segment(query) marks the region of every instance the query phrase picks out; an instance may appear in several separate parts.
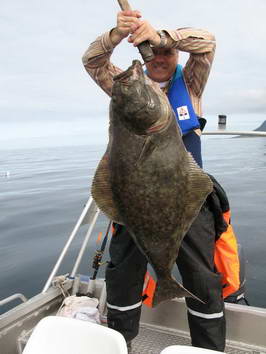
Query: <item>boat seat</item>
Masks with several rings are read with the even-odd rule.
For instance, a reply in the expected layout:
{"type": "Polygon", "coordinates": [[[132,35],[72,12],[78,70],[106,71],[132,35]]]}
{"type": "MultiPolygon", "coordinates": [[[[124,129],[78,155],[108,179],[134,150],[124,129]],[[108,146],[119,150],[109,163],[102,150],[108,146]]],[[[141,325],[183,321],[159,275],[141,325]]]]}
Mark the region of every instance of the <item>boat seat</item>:
{"type": "Polygon", "coordinates": [[[90,322],[71,318],[56,316],[49,316],[42,319],[37,325],[33,331],[23,351],[23,354],[72,354],[76,353],[83,354],[128,354],[125,338],[120,333],[112,329],[90,322]]]}
{"type": "Polygon", "coordinates": [[[221,353],[221,352],[213,350],[206,349],[197,347],[190,346],[176,345],[172,345],[167,347],[159,354],[204,354],[221,353]]]}

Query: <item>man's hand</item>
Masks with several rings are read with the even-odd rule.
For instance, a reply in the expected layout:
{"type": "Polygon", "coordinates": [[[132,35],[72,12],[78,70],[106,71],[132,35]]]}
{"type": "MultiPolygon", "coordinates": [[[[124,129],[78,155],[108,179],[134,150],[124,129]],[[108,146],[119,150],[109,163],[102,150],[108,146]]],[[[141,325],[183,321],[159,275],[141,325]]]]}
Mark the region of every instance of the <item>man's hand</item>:
{"type": "Polygon", "coordinates": [[[114,45],[118,44],[122,39],[126,38],[129,34],[133,33],[135,29],[139,27],[139,18],[141,17],[141,13],[137,10],[133,11],[122,11],[117,14],[117,25],[111,32],[111,40],[114,45]]]}
{"type": "Polygon", "coordinates": [[[131,28],[131,34],[129,38],[128,37],[128,42],[133,43],[134,46],[138,46],[138,45],[146,40],[148,40],[151,45],[156,46],[154,47],[159,46],[161,39],[157,32],[148,21],[144,20],[138,20],[137,24],[134,23],[131,28]]]}
{"type": "Polygon", "coordinates": [[[144,20],[140,20],[141,16],[140,12],[136,10],[132,11],[122,11],[118,13],[117,18],[117,25],[111,32],[111,40],[114,45],[116,45],[123,39],[129,36],[128,42],[134,44],[132,45],[137,46],[144,41],[147,40],[149,41],[151,45],[158,46],[160,43],[160,37],[156,31],[149,22],[144,20]]]}

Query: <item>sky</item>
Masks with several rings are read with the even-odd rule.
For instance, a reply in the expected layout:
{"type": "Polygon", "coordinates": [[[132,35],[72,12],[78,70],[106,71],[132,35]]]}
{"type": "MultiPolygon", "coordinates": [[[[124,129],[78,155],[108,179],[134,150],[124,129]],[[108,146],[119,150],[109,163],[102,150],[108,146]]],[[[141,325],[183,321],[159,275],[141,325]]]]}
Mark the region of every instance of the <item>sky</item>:
{"type": "MultiPolygon", "coordinates": [[[[29,141],[41,144],[45,142],[63,144],[103,143],[107,140],[109,99],[92,80],[85,71],[82,64],[81,57],[91,42],[99,35],[115,26],[116,22],[116,15],[119,10],[118,2],[114,0],[91,1],[87,0],[45,0],[0,0],[0,41],[1,45],[0,66],[0,148],[19,146],[23,147],[28,146],[29,141]]],[[[217,43],[216,54],[209,80],[203,98],[204,116],[223,114],[244,114],[266,113],[266,48],[265,44],[266,32],[265,18],[266,10],[266,0],[188,0],[184,1],[170,0],[163,2],[159,0],[129,0],[132,8],[140,10],[143,16],[157,29],[170,29],[189,26],[206,29],[215,34],[217,43]]],[[[114,51],[112,61],[125,70],[135,58],[140,59],[137,49],[124,40],[114,51]]],[[[188,55],[184,54],[181,58],[181,63],[185,63],[188,55]]]]}

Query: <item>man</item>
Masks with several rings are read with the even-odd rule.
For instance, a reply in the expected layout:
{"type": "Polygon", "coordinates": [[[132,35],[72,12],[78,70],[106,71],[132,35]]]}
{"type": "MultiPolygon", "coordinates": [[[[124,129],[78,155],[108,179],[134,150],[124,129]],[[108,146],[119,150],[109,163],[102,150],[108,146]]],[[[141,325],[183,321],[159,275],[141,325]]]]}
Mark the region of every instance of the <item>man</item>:
{"type": "MultiPolygon", "coordinates": [[[[191,152],[197,163],[202,166],[200,138],[201,131],[198,119],[201,115],[201,97],[209,74],[215,51],[215,40],[213,35],[206,31],[186,28],[169,31],[157,31],[146,21],[141,20],[141,15],[139,11],[122,11],[117,14],[117,27],[97,38],[90,46],[83,56],[83,63],[87,71],[99,86],[111,97],[113,77],[122,71],[109,61],[114,48],[125,38],[135,46],[148,39],[153,49],[156,58],[146,64],[147,74],[151,79],[165,91],[175,112],[177,121],[183,133],[183,140],[187,150],[191,152]],[[178,65],[178,50],[188,52],[190,56],[184,68],[178,65]]],[[[183,241],[177,261],[184,285],[190,291],[206,302],[205,305],[191,298],[186,298],[192,345],[210,349],[223,351],[225,346],[225,327],[224,308],[220,276],[216,273],[213,259],[215,240],[217,236],[217,223],[211,207],[211,202],[206,202],[200,212],[183,241]]],[[[124,336],[128,343],[136,336],[138,332],[142,301],[142,292],[147,263],[145,258],[135,245],[125,227],[116,224],[110,247],[110,254],[111,260],[106,271],[108,326],[121,332],[124,336]]]]}

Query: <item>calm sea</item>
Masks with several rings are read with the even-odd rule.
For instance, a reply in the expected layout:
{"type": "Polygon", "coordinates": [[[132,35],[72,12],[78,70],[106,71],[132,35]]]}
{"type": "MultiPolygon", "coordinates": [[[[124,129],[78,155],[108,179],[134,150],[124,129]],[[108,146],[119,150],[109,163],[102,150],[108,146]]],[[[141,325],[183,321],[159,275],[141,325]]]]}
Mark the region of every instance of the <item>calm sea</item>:
{"type": "MultiPolygon", "coordinates": [[[[94,146],[85,145],[79,146],[50,147],[0,150],[0,260],[1,264],[0,283],[0,300],[16,292],[21,292],[28,298],[41,290],[80,214],[89,196],[90,187],[95,168],[105,149],[104,145],[94,146]],[[8,170],[10,176],[5,176],[8,170]]],[[[214,137],[204,136],[202,140],[205,169],[216,177],[227,191],[231,204],[233,226],[246,255],[247,263],[247,297],[251,305],[266,307],[266,280],[265,276],[266,262],[266,234],[265,230],[266,192],[266,138],[248,138],[214,137]]],[[[227,129],[249,130],[257,128],[266,117],[261,116],[253,117],[237,116],[232,119],[228,117],[227,129]]],[[[101,217],[94,234],[88,246],[87,257],[81,265],[80,272],[84,273],[91,271],[91,257],[97,247],[96,240],[99,231],[105,232],[106,224],[105,218],[101,217]]],[[[68,256],[60,269],[60,273],[69,273],[83,236],[79,234],[68,256]]],[[[217,117],[209,120],[206,130],[217,129],[217,117]]],[[[108,258],[108,251],[104,257],[108,258]]]]}

